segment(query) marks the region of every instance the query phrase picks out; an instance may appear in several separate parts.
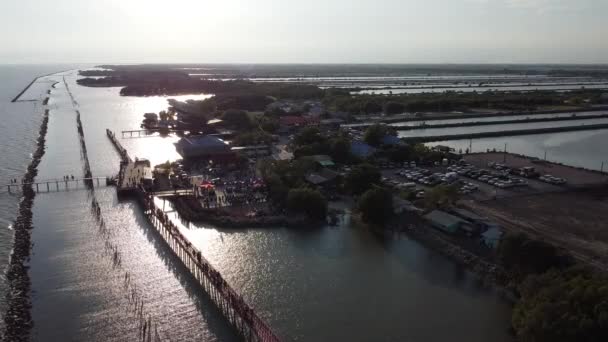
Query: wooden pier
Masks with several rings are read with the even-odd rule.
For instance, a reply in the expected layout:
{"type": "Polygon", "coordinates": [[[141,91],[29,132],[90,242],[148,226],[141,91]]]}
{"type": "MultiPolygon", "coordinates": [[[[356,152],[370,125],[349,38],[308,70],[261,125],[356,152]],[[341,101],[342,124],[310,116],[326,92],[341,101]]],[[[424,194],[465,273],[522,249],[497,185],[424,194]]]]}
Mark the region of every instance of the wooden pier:
{"type": "Polygon", "coordinates": [[[122,137],[124,138],[128,136],[130,138],[136,137],[149,136],[155,133],[161,133],[159,132],[168,133],[184,133],[189,131],[184,130],[166,129],[154,128],[152,129],[147,129],[129,130],[125,130],[121,131],[122,137]]]}
{"type": "Polygon", "coordinates": [[[138,199],[143,207],[145,216],[158,233],[162,239],[180,260],[230,323],[246,341],[257,342],[276,342],[280,341],[270,328],[229,284],[225,281],[221,275],[183,235],[162,209],[158,208],[154,202],[154,197],[165,197],[191,195],[195,192],[191,189],[156,192],[146,192],[145,182],[151,165],[147,160],[132,160],[113,132],[107,129],[107,135],[121,157],[120,170],[117,180],[117,191],[119,195],[131,195],[138,199]]]}
{"type": "Polygon", "coordinates": [[[137,157],[134,161],[129,155],[125,148],[121,145],[116,136],[111,130],[106,129],[106,133],[111,142],[121,157],[120,168],[116,183],[119,196],[125,196],[134,195],[135,193],[140,187],[152,185],[152,169],[149,161],[144,159],[137,160],[137,157]]]}
{"type": "Polygon", "coordinates": [[[89,178],[65,179],[57,179],[43,180],[30,183],[15,183],[7,184],[4,186],[8,191],[8,193],[13,193],[20,192],[23,186],[32,186],[36,193],[45,192],[49,192],[68,191],[89,186],[86,184],[92,184],[97,187],[111,185],[114,180],[110,177],[91,177],[89,178]]]}
{"type": "Polygon", "coordinates": [[[169,218],[154,202],[154,196],[139,189],[139,197],[144,208],[144,212],[149,221],[169,247],[182,262],[199,284],[221,311],[225,317],[246,341],[259,342],[276,342],[280,341],[270,328],[231,286],[226,282],[218,271],[203,257],[201,252],[187,240],[169,218]]]}
{"type": "Polygon", "coordinates": [[[173,190],[161,191],[150,193],[155,197],[163,198],[166,197],[189,196],[194,196],[195,194],[194,190],[190,189],[175,189],[173,190]]]}
{"type": "Polygon", "coordinates": [[[113,132],[110,129],[106,129],[106,133],[111,142],[119,154],[121,158],[122,162],[127,163],[131,161],[131,159],[127,151],[126,150],[120,143],[113,132]]]}

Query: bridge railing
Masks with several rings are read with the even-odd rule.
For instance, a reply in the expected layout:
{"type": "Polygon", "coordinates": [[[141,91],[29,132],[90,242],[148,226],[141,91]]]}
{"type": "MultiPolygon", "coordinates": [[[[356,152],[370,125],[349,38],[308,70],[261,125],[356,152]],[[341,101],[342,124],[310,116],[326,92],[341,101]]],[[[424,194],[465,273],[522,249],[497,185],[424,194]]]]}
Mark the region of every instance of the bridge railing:
{"type": "Polygon", "coordinates": [[[140,196],[146,215],[150,221],[174,252],[200,283],[228,320],[247,341],[276,342],[280,341],[270,328],[257,314],[254,309],[245,302],[242,296],[237,293],[214,267],[203,257],[201,252],[195,247],[182,235],[177,227],[163,211],[157,207],[151,194],[141,191],[140,196]]]}
{"type": "Polygon", "coordinates": [[[36,192],[40,192],[65,191],[83,186],[83,187],[90,186],[98,186],[107,185],[112,182],[112,177],[87,177],[89,178],[61,179],[51,179],[39,180],[32,182],[17,182],[3,185],[2,188],[7,190],[8,193],[20,192],[23,186],[32,186],[36,192]]]}

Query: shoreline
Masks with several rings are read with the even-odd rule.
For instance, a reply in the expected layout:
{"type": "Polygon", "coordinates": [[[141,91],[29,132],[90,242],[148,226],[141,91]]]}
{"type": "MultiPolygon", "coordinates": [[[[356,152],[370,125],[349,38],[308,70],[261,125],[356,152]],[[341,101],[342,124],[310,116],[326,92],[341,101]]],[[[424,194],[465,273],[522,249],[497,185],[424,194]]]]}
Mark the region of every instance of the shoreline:
{"type": "Polygon", "coordinates": [[[296,218],[291,220],[285,216],[269,216],[258,218],[246,218],[230,216],[228,212],[218,212],[217,209],[210,209],[198,208],[195,210],[189,205],[185,199],[181,198],[169,199],[173,204],[176,211],[181,218],[192,223],[199,223],[212,225],[218,228],[225,229],[230,229],[263,228],[272,229],[286,227],[290,228],[297,227],[304,227],[306,226],[315,227],[320,223],[309,220],[296,218]]]}
{"type": "Polygon", "coordinates": [[[442,233],[432,230],[434,228],[421,228],[397,230],[381,230],[369,228],[374,234],[378,234],[385,238],[395,239],[399,239],[404,236],[416,242],[434,252],[442,256],[471,273],[474,277],[480,281],[483,287],[495,291],[497,295],[507,301],[512,305],[516,304],[519,299],[515,293],[508,287],[509,283],[509,274],[499,265],[489,261],[454,242],[441,236],[442,233]]]}
{"type": "Polygon", "coordinates": [[[46,109],[44,113],[37,140],[35,152],[23,178],[24,182],[22,186],[23,195],[19,204],[17,216],[14,223],[14,232],[13,247],[6,273],[9,291],[7,295],[7,309],[4,316],[5,328],[4,337],[11,341],[29,341],[31,329],[33,325],[31,313],[31,282],[28,270],[28,264],[32,248],[31,233],[33,226],[33,214],[32,209],[36,193],[31,184],[38,173],[38,167],[45,152],[50,110],[46,109]]]}
{"type": "MultiPolygon", "coordinates": [[[[525,159],[533,163],[551,164],[553,165],[571,168],[576,170],[583,171],[605,176],[608,176],[608,171],[602,171],[594,169],[590,169],[585,167],[573,165],[555,161],[547,160],[537,157],[510,152],[508,152],[505,154],[525,159]]],[[[470,155],[481,155],[491,153],[504,153],[499,151],[494,152],[490,152],[484,151],[486,152],[471,152],[467,154],[462,154],[463,157],[470,155]]]]}
{"type": "Polygon", "coordinates": [[[590,112],[594,112],[608,110],[608,106],[594,106],[596,107],[584,108],[585,107],[566,109],[545,110],[523,111],[509,111],[487,112],[478,113],[480,112],[458,113],[458,114],[447,112],[432,113],[418,117],[403,117],[403,115],[391,118],[384,118],[380,117],[375,120],[372,119],[373,123],[388,123],[386,124],[404,122],[421,122],[438,120],[455,119],[479,118],[508,116],[531,116],[543,114],[560,114],[569,113],[590,112]]]}
{"type": "Polygon", "coordinates": [[[508,120],[486,121],[465,122],[437,124],[425,124],[409,126],[390,126],[399,131],[408,131],[422,129],[451,128],[458,127],[466,127],[481,126],[494,125],[517,124],[521,124],[543,122],[568,121],[598,119],[608,118],[608,114],[601,114],[599,115],[566,116],[562,117],[542,118],[512,119],[508,120]]]}
{"type": "Polygon", "coordinates": [[[446,141],[459,140],[465,140],[498,137],[504,137],[528,135],[532,135],[552,133],[583,131],[608,129],[608,123],[601,124],[596,124],[577,126],[549,127],[545,128],[526,129],[488,132],[469,133],[446,135],[412,137],[400,137],[401,140],[408,143],[425,143],[446,141]]]}

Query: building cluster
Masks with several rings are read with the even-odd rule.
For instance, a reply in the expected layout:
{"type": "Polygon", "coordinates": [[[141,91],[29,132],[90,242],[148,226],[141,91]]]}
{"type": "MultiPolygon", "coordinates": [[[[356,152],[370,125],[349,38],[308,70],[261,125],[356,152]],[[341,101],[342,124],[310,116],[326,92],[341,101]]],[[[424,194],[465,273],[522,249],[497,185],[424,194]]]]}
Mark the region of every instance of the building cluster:
{"type": "Polygon", "coordinates": [[[499,241],[502,235],[502,231],[499,226],[472,212],[464,209],[456,208],[451,208],[448,212],[440,210],[434,210],[423,217],[435,228],[452,235],[462,235],[471,238],[477,238],[485,246],[493,249],[497,247],[499,241]]]}

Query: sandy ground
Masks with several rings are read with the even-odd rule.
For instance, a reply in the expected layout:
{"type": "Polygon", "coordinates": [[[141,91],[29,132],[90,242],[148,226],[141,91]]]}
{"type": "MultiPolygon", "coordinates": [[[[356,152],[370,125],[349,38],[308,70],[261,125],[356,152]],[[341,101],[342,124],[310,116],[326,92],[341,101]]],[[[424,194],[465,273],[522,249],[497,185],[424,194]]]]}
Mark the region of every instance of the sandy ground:
{"type": "Polygon", "coordinates": [[[465,206],[499,224],[504,227],[506,231],[517,232],[525,232],[540,239],[569,250],[576,258],[608,271],[608,186],[601,189],[573,191],[532,195],[481,202],[473,201],[464,201],[465,206]]]}

